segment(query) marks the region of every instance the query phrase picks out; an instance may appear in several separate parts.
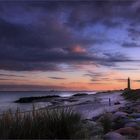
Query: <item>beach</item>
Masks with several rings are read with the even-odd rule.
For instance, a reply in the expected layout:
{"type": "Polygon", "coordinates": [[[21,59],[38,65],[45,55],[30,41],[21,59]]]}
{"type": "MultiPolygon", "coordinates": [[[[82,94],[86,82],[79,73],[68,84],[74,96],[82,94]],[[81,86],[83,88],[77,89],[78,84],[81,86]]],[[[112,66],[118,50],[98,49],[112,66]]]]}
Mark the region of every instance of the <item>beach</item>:
{"type": "MultiPolygon", "coordinates": [[[[75,111],[79,113],[86,119],[90,119],[94,117],[98,116],[104,113],[105,112],[112,112],[116,110],[120,107],[123,107],[127,101],[121,96],[122,92],[123,91],[113,91],[111,92],[104,92],[96,93],[96,95],[93,91],[93,95],[90,91],[90,93],[84,93],[80,92],[78,93],[76,92],[72,94],[65,94],[63,92],[62,96],[55,97],[55,96],[50,99],[51,98],[44,98],[47,96],[43,96],[44,94],[40,97],[45,97],[41,99],[36,99],[28,103],[11,103],[14,104],[15,108],[18,107],[23,111],[28,111],[32,110],[32,107],[34,103],[35,109],[39,109],[48,108],[48,109],[55,108],[67,107],[71,108],[75,111]],[[118,104],[114,104],[117,103],[118,101],[118,104]]],[[[27,96],[24,97],[26,98],[32,98],[29,95],[27,96]]],[[[36,98],[38,97],[36,93],[36,98]]],[[[35,96],[34,94],[33,98],[35,96]]],[[[61,95],[60,93],[59,95],[61,95]]]]}

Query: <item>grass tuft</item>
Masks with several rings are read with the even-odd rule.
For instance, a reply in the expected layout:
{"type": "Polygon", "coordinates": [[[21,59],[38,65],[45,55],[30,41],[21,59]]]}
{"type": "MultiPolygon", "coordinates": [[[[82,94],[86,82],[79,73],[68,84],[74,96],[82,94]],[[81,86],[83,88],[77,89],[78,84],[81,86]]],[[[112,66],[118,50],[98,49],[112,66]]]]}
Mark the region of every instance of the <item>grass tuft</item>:
{"type": "Polygon", "coordinates": [[[33,106],[33,111],[29,113],[23,114],[18,108],[16,112],[17,113],[12,114],[11,110],[8,111],[3,113],[3,114],[0,118],[0,139],[75,139],[79,138],[81,139],[88,138],[88,134],[86,129],[83,126],[82,122],[81,115],[75,112],[72,109],[68,108],[58,109],[49,110],[47,109],[36,111],[34,107],[33,106]]]}

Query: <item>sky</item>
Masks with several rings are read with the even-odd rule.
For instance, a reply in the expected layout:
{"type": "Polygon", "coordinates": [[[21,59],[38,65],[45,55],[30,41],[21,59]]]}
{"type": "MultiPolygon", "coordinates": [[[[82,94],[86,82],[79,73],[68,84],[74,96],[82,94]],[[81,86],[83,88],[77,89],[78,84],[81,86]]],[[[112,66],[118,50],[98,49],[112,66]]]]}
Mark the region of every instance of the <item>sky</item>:
{"type": "Polygon", "coordinates": [[[140,0],[85,0],[81,1],[77,0],[59,1],[54,0],[52,1],[43,1],[31,0],[10,1],[6,1],[0,1],[0,90],[81,90],[107,90],[124,89],[127,85],[126,81],[129,76],[131,78],[132,88],[140,88],[140,8],[140,0]]]}

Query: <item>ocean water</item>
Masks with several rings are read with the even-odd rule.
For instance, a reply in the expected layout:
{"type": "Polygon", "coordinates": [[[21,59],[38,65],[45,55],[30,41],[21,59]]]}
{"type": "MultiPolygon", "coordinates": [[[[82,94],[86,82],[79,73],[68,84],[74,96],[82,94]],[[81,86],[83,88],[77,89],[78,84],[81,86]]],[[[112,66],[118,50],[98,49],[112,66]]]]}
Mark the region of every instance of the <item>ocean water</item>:
{"type": "MultiPolygon", "coordinates": [[[[54,95],[58,95],[62,97],[66,97],[66,98],[78,93],[85,93],[90,94],[94,94],[97,92],[74,92],[70,91],[56,92],[38,91],[32,91],[28,92],[26,91],[20,92],[22,91],[15,91],[17,92],[13,91],[0,91],[0,114],[4,111],[6,111],[10,109],[14,112],[18,107],[21,111],[27,111],[32,110],[33,104],[31,103],[19,104],[21,103],[14,103],[15,100],[17,100],[22,97],[26,97],[41,96],[54,95]]],[[[48,106],[51,103],[47,102],[39,102],[34,104],[36,108],[40,108],[48,106]]]]}

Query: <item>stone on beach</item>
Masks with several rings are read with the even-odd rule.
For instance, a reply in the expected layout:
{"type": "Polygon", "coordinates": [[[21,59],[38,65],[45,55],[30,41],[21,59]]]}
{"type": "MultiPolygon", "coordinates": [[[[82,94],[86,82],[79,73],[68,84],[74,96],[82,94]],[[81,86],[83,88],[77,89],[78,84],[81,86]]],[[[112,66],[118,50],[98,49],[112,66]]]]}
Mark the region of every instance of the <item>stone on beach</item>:
{"type": "Polygon", "coordinates": [[[134,118],[140,118],[140,113],[133,113],[128,116],[130,116],[134,118]]]}
{"type": "Polygon", "coordinates": [[[128,135],[137,136],[138,134],[138,132],[135,128],[131,127],[123,127],[125,128],[121,128],[117,130],[115,130],[115,132],[123,135],[128,135]]]}
{"type": "Polygon", "coordinates": [[[104,135],[104,140],[125,140],[125,139],[121,134],[114,132],[110,132],[104,135]]]}
{"type": "Polygon", "coordinates": [[[122,117],[120,118],[125,118],[128,114],[126,112],[122,112],[118,111],[119,112],[115,112],[114,115],[113,113],[114,119],[118,118],[122,117]]]}
{"type": "Polygon", "coordinates": [[[136,129],[140,129],[140,125],[138,123],[134,122],[129,122],[125,124],[125,127],[132,127],[136,129]]]}

